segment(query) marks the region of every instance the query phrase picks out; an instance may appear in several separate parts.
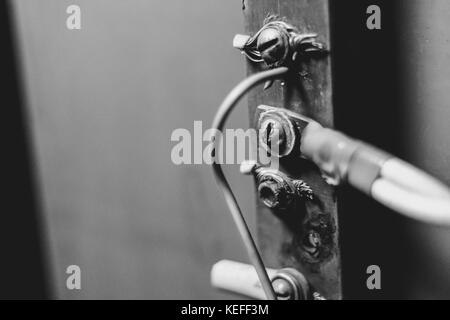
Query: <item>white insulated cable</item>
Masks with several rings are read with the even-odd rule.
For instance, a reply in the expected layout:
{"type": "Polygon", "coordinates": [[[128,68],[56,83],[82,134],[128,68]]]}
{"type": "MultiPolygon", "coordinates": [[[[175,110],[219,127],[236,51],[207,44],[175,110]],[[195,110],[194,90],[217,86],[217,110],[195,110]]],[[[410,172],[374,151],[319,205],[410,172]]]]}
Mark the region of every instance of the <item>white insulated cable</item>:
{"type": "Polygon", "coordinates": [[[367,194],[386,206],[406,216],[423,222],[441,225],[450,226],[450,190],[448,186],[421,170],[404,161],[360,141],[355,140],[335,130],[325,128],[312,121],[302,133],[301,149],[302,153],[319,167],[325,175],[338,183],[346,182],[361,191],[367,194]]]}
{"type": "Polygon", "coordinates": [[[413,191],[400,185],[394,183],[388,179],[380,178],[373,183],[371,191],[371,195],[374,199],[388,207],[410,218],[427,223],[443,226],[450,226],[450,197],[444,197],[437,195],[433,195],[429,194],[429,190],[419,190],[413,191]]]}
{"type": "Polygon", "coordinates": [[[380,176],[400,186],[402,186],[412,191],[416,191],[424,195],[428,195],[434,197],[439,197],[450,198],[450,190],[446,185],[419,169],[404,161],[397,158],[391,158],[384,163],[381,169],[380,176]]]}

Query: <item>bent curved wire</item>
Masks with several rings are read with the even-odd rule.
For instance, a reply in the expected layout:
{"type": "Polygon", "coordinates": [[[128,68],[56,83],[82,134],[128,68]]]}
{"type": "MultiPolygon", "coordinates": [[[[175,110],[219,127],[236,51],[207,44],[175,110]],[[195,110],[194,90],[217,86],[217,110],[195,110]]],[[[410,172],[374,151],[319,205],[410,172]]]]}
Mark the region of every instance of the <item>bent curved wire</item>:
{"type": "Polygon", "coordinates": [[[225,123],[231,112],[242,97],[250,90],[254,87],[268,80],[280,78],[288,73],[288,68],[284,67],[277,68],[265,71],[252,75],[241,82],[229,93],[222,103],[217,112],[213,121],[212,128],[213,135],[211,138],[214,142],[213,155],[212,153],[213,162],[212,167],[217,180],[218,185],[223,192],[228,207],[245,246],[248,255],[251,262],[255,268],[262,286],[267,298],[271,300],[276,300],[276,295],[254,240],[252,236],[235,197],[227,180],[222,169],[221,165],[217,159],[218,152],[215,151],[219,149],[221,142],[221,136],[216,134],[222,131],[225,123]]]}

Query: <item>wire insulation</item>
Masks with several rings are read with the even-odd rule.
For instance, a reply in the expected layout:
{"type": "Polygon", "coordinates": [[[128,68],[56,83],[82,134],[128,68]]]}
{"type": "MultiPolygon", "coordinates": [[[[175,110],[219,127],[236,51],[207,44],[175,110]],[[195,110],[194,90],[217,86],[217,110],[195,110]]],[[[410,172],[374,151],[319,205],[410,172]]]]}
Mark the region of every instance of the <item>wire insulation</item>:
{"type": "Polygon", "coordinates": [[[449,188],[444,184],[431,176],[408,163],[402,160],[393,157],[384,163],[380,173],[382,177],[398,185],[417,192],[434,197],[439,197],[450,198],[449,188]]]}
{"type": "Polygon", "coordinates": [[[255,268],[264,291],[266,295],[267,299],[273,300],[277,299],[269,277],[266,271],[264,264],[245,220],[235,197],[227,180],[223,172],[220,162],[217,158],[221,143],[221,135],[217,133],[222,132],[226,121],[231,112],[242,97],[252,88],[268,80],[280,78],[288,73],[288,68],[282,67],[265,71],[250,76],[237,85],[228,95],[224,100],[218,110],[213,121],[212,127],[212,131],[215,135],[211,137],[214,142],[213,161],[212,167],[219,186],[223,193],[231,214],[246,248],[250,261],[255,268]]]}
{"type": "Polygon", "coordinates": [[[411,190],[384,178],[380,178],[373,183],[371,194],[374,199],[388,207],[410,218],[427,223],[443,226],[450,226],[450,199],[437,196],[431,196],[423,193],[411,191],[411,190]]]}
{"type": "Polygon", "coordinates": [[[337,131],[323,127],[312,121],[302,133],[301,150],[302,154],[315,163],[330,180],[337,184],[344,181],[388,207],[404,215],[422,222],[450,226],[450,191],[449,187],[430,175],[406,162],[399,159],[364,142],[353,139],[337,131]]]}

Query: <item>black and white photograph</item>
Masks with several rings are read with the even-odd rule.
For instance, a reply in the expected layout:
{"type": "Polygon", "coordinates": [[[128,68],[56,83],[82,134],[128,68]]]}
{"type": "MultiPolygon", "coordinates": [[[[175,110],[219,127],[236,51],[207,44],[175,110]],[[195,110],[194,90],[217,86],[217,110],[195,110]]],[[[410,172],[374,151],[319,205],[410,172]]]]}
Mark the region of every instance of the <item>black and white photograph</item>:
{"type": "Polygon", "coordinates": [[[1,71],[3,110],[3,186],[0,222],[0,300],[135,300],[170,301],[152,306],[173,319],[274,319],[287,304],[295,312],[306,303],[294,300],[450,300],[450,0],[0,0],[1,71]]]}

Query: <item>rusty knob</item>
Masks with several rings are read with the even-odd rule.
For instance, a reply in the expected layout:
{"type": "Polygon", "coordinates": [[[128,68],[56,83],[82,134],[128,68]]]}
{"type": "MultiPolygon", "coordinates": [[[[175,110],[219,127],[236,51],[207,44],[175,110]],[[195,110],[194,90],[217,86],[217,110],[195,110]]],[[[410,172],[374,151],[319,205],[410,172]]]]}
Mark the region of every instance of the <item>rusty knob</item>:
{"type": "Polygon", "coordinates": [[[288,54],[289,48],[289,40],[288,35],[283,32],[281,28],[271,27],[267,27],[261,31],[258,37],[256,47],[265,63],[270,66],[274,66],[283,62],[286,58],[288,54]]]}

